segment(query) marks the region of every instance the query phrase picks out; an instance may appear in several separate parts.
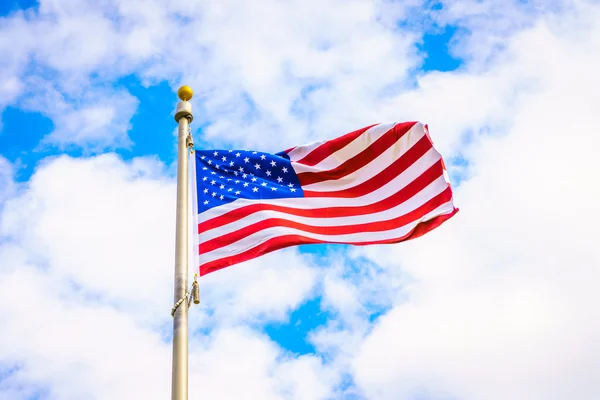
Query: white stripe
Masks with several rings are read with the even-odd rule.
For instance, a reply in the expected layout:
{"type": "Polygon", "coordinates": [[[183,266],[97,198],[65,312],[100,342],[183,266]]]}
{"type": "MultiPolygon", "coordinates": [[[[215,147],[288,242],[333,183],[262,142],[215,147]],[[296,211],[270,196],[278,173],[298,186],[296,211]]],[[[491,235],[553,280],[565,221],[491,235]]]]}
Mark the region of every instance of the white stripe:
{"type": "Polygon", "coordinates": [[[291,161],[295,161],[299,160],[303,158],[326,141],[320,141],[318,142],[313,142],[313,143],[296,147],[289,152],[288,155],[291,161]]]}
{"type": "Polygon", "coordinates": [[[343,163],[359,154],[371,145],[397,124],[392,123],[390,124],[379,124],[370,128],[357,137],[351,142],[341,149],[333,153],[315,165],[311,166],[296,162],[292,164],[296,173],[325,171],[336,168],[343,163]]]}
{"type": "Polygon", "coordinates": [[[443,171],[443,175],[446,180],[447,183],[450,184],[450,179],[449,174],[448,174],[446,169],[444,167],[443,171]]]}
{"type": "MultiPolygon", "coordinates": [[[[369,163],[350,174],[337,179],[328,180],[302,186],[303,190],[322,192],[342,190],[354,187],[370,179],[388,167],[400,158],[413,146],[424,137],[424,132],[417,129],[411,130],[398,141],[369,163]]],[[[300,164],[292,163],[294,170],[300,164]]]]}
{"type": "Polygon", "coordinates": [[[205,254],[200,255],[200,265],[223,258],[237,255],[256,247],[268,240],[277,237],[285,235],[300,235],[309,238],[329,242],[346,243],[350,244],[354,243],[378,241],[394,239],[402,237],[406,235],[415,228],[418,223],[426,221],[438,216],[451,213],[454,209],[452,200],[440,206],[420,219],[401,227],[387,231],[367,232],[359,232],[351,234],[337,235],[331,235],[315,234],[292,228],[280,227],[271,228],[258,232],[232,244],[215,250],[205,254]]]}
{"type": "Polygon", "coordinates": [[[272,210],[261,211],[250,215],[226,225],[204,232],[199,235],[201,245],[207,241],[238,230],[267,219],[276,218],[287,220],[311,226],[326,227],[349,226],[368,223],[387,221],[396,218],[400,217],[414,210],[444,191],[448,186],[443,176],[441,176],[412,197],[394,207],[375,213],[341,217],[324,218],[320,217],[305,217],[272,210]]]}
{"type": "Polygon", "coordinates": [[[233,202],[212,208],[200,214],[202,220],[207,221],[220,216],[228,212],[247,206],[255,204],[265,204],[302,209],[309,209],[333,207],[363,206],[373,204],[383,200],[398,192],[412,182],[425,171],[440,160],[440,155],[435,149],[431,149],[408,168],[389,182],[381,187],[361,197],[355,198],[306,197],[294,198],[264,199],[238,199],[233,202]]]}

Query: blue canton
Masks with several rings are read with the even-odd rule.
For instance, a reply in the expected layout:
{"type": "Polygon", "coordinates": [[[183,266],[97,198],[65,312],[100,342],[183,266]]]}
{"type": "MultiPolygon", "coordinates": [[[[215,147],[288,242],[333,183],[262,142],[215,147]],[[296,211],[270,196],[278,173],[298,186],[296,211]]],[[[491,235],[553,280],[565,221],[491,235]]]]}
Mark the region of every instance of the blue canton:
{"type": "Polygon", "coordinates": [[[303,197],[303,192],[298,179],[285,152],[272,154],[254,151],[238,150],[196,150],[196,169],[198,213],[201,213],[211,208],[231,202],[239,198],[252,199],[270,199],[296,197],[303,197]]]}

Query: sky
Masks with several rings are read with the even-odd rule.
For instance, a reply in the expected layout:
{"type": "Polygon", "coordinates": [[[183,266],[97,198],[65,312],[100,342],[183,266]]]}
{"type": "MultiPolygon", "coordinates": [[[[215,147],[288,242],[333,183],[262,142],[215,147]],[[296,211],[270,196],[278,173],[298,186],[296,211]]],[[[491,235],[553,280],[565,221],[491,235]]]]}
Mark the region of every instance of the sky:
{"type": "Polygon", "coordinates": [[[170,392],[176,177],[176,91],[182,83],[194,88],[192,130],[197,148],[237,148],[276,152],[301,144],[328,139],[378,122],[423,121],[446,161],[459,213],[435,231],[407,243],[367,247],[305,246],[285,249],[200,278],[201,304],[190,309],[190,399],[214,399],[551,400],[600,398],[600,262],[597,163],[600,92],[600,2],[592,0],[405,0],[261,0],[255,1],[3,0],[0,11],[0,399],[165,399],[170,392]]]}

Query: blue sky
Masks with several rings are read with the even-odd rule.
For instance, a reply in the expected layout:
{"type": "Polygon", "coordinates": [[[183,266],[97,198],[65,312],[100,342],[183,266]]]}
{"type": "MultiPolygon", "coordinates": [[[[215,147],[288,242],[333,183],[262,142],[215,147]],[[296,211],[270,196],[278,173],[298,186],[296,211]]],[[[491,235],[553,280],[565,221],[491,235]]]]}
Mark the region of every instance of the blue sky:
{"type": "Polygon", "coordinates": [[[192,396],[215,398],[372,399],[408,399],[553,398],[591,398],[600,393],[598,383],[577,381],[579,372],[600,369],[600,331],[594,318],[596,264],[600,259],[590,229],[597,220],[591,188],[595,114],[598,52],[597,3],[582,1],[568,8],[566,2],[350,1],[263,3],[257,8],[238,1],[149,3],[142,8],[131,0],[74,5],[65,0],[49,2],[5,1],[0,8],[0,291],[0,334],[0,397],[9,399],[126,398],[143,382],[151,382],[143,396],[160,398],[169,391],[170,341],[176,148],[176,124],[173,118],[177,88],[183,83],[195,88],[193,132],[197,148],[237,148],[276,152],[295,145],[330,138],[376,122],[419,120],[428,123],[434,143],[446,158],[460,214],[433,234],[405,244],[360,248],[314,245],[288,249],[201,278],[202,305],[191,308],[190,377],[192,396]],[[45,302],[35,294],[17,315],[9,306],[28,288],[46,296],[45,302]],[[583,149],[564,142],[564,127],[573,126],[571,137],[591,143],[583,149]],[[111,358],[128,351],[130,360],[116,367],[111,358]],[[566,206],[577,200],[577,211],[566,206]]]}

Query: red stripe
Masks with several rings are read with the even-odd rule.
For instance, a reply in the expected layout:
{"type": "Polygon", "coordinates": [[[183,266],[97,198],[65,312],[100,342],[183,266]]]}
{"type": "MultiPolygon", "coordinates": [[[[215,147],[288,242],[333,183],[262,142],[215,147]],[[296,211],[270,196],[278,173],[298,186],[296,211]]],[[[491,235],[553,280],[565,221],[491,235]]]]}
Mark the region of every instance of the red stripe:
{"type": "MultiPolygon", "coordinates": [[[[344,162],[335,168],[325,171],[300,173],[297,175],[301,185],[303,186],[323,181],[338,179],[351,173],[363,167],[372,161],[393,145],[412,128],[416,122],[406,122],[397,124],[381,136],[366,148],[358,154],[344,162]]],[[[314,150],[306,158],[314,153],[314,150]]],[[[319,150],[323,145],[315,150],[319,150]]]]}
{"type": "Polygon", "coordinates": [[[424,235],[429,232],[438,227],[445,221],[455,215],[459,210],[458,208],[454,208],[454,209],[451,213],[436,217],[430,220],[421,223],[416,226],[409,238],[405,240],[411,240],[419,237],[424,235]]]}
{"type": "Polygon", "coordinates": [[[325,142],[297,162],[310,166],[314,166],[335,152],[343,148],[353,141],[367,130],[378,124],[374,124],[366,127],[325,142]]]}
{"type": "Polygon", "coordinates": [[[297,216],[319,218],[328,218],[352,216],[370,214],[380,212],[396,206],[409,199],[419,192],[443,174],[442,166],[440,161],[438,161],[399,191],[384,199],[373,204],[360,206],[327,207],[312,209],[301,209],[270,204],[254,204],[236,209],[207,221],[202,222],[198,224],[198,234],[224,225],[240,219],[257,212],[266,211],[276,211],[297,216]]]}
{"type": "MultiPolygon", "coordinates": [[[[310,238],[300,235],[285,235],[270,239],[251,249],[237,255],[216,260],[200,265],[200,275],[204,275],[235,264],[240,263],[283,248],[297,245],[308,244],[323,244],[327,243],[336,244],[345,244],[337,242],[328,242],[310,238]]],[[[352,245],[390,244],[410,240],[423,235],[439,226],[457,213],[458,209],[455,208],[451,213],[438,216],[417,225],[412,231],[401,237],[377,241],[354,243],[352,245]]]]}
{"type": "Polygon", "coordinates": [[[348,189],[344,189],[337,191],[331,191],[321,192],[304,190],[304,197],[328,197],[351,198],[356,198],[368,194],[391,181],[408,168],[428,151],[433,147],[430,141],[425,135],[405,153],[386,168],[366,181],[358,185],[348,189]]]}

